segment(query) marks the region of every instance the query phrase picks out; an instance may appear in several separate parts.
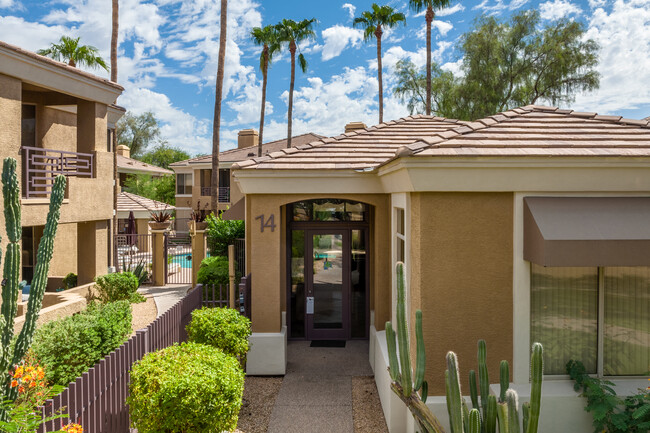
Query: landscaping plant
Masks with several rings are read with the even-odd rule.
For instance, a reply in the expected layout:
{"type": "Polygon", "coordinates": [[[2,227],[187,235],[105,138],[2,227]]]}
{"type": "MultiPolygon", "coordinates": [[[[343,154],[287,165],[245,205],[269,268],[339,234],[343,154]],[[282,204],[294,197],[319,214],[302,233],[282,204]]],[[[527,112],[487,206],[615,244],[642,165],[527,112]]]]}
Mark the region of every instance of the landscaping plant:
{"type": "Polygon", "coordinates": [[[208,222],[207,237],[208,250],[212,256],[226,256],[228,253],[228,246],[234,244],[235,240],[240,239],[245,237],[245,226],[244,221],[238,220],[225,220],[219,215],[211,214],[207,216],[206,221],[208,222]]]}
{"type": "Polygon", "coordinates": [[[122,272],[120,273],[113,273],[98,277],[95,280],[100,301],[106,303],[122,300],[127,300],[136,303],[145,301],[144,297],[136,292],[140,283],[138,279],[132,272],[122,272]]]}
{"type": "MultiPolygon", "coordinates": [[[[136,276],[138,280],[138,288],[149,279],[149,272],[147,268],[147,264],[143,258],[135,265],[132,263],[127,264],[126,260],[126,256],[122,256],[122,266],[123,272],[129,272],[136,276]]],[[[168,259],[168,264],[171,262],[172,258],[171,255],[168,259]]]]}
{"type": "Polygon", "coordinates": [[[131,307],[128,301],[123,300],[105,304],[91,303],[87,309],[77,314],[46,323],[38,329],[34,338],[33,350],[36,357],[45,366],[45,376],[50,383],[58,385],[66,386],[126,341],[132,332],[132,320],[131,307]]]}
{"type": "MultiPolygon", "coordinates": [[[[204,285],[229,285],[229,264],[228,257],[222,256],[217,256],[213,257],[208,257],[202,260],[198,273],[197,282],[204,285]]],[[[235,282],[237,283],[241,279],[241,275],[235,268],[235,282]]]]}
{"type": "MultiPolygon", "coordinates": [[[[31,344],[47,283],[47,277],[60,214],[60,208],[64,197],[66,181],[64,176],[57,176],[52,187],[49,209],[43,234],[38,246],[36,262],[24,324],[18,336],[14,337],[14,321],[17,311],[17,304],[24,282],[20,282],[21,234],[22,236],[20,193],[16,171],[17,161],[12,158],[6,158],[3,163],[2,184],[6,230],[9,241],[6,250],[3,273],[2,290],[2,302],[0,320],[1,343],[0,348],[0,402],[13,402],[18,394],[18,389],[11,386],[12,378],[10,372],[24,357],[31,344]]],[[[0,421],[7,421],[10,416],[4,406],[0,406],[0,421]]]]}
{"type": "Polygon", "coordinates": [[[156,352],[149,353],[140,361],[134,364],[130,374],[129,395],[127,399],[132,425],[140,433],[220,433],[226,431],[233,431],[236,427],[243,394],[244,374],[236,359],[211,346],[189,342],[180,345],[176,344],[156,352]]]}
{"type": "Polygon", "coordinates": [[[249,343],[248,338],[251,334],[251,323],[248,318],[240,314],[237,310],[229,308],[212,308],[205,307],[193,311],[191,321],[186,328],[188,336],[188,341],[213,346],[238,359],[243,367],[245,366],[246,354],[249,349],[249,343]]]}
{"type": "MultiPolygon", "coordinates": [[[[518,398],[516,391],[509,389],[509,369],[507,361],[502,361],[500,367],[500,380],[501,386],[499,400],[489,394],[489,380],[487,372],[486,345],[484,340],[479,340],[478,347],[480,398],[476,385],[476,374],[474,370],[469,373],[472,410],[470,411],[460,389],[460,382],[457,357],[454,352],[449,352],[446,357],[447,365],[445,376],[447,406],[452,433],[461,433],[474,432],[495,433],[498,420],[499,433],[512,432],[537,433],[541,403],[541,391],[543,372],[543,352],[542,345],[538,343],[533,344],[531,359],[531,403],[523,403],[523,427],[519,427],[518,398]]],[[[389,373],[392,381],[391,389],[406,404],[419,426],[426,433],[440,433],[445,432],[439,421],[426,405],[428,386],[424,378],[425,364],[426,360],[422,326],[422,312],[418,309],[415,314],[416,366],[413,372],[411,367],[409,330],[406,319],[405,296],[405,283],[403,263],[398,262],[396,270],[397,278],[397,328],[396,333],[391,322],[386,322],[386,335],[389,360],[389,373]]]]}
{"type": "Polygon", "coordinates": [[[71,272],[66,275],[62,281],[63,286],[62,288],[63,290],[67,290],[72,288],[77,287],[78,281],[78,277],[76,273],[71,272]]]}
{"type": "Polygon", "coordinates": [[[567,374],[575,381],[574,388],[577,392],[582,390],[582,396],[588,400],[584,411],[590,412],[593,418],[594,432],[623,433],[640,433],[650,431],[650,388],[640,389],[636,394],[623,398],[618,397],[614,388],[615,384],[607,380],[589,376],[582,362],[571,360],[566,364],[567,374]]]}

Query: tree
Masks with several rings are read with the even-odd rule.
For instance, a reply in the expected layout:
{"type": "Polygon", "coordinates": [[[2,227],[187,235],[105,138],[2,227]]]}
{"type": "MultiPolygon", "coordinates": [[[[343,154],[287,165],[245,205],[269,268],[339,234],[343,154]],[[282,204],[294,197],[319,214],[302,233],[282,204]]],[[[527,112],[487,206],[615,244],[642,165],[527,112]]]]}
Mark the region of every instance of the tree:
{"type": "Polygon", "coordinates": [[[450,0],[409,0],[409,7],[417,13],[426,8],[425,18],[426,24],[426,51],[427,55],[426,64],[426,93],[425,108],[427,116],[431,114],[431,81],[432,73],[431,50],[431,31],[433,19],[435,18],[435,14],[434,10],[439,10],[450,5],[450,0]]]}
{"type": "MultiPolygon", "coordinates": [[[[112,26],[110,55],[111,67],[111,81],[117,83],[117,74],[118,70],[117,63],[117,56],[119,29],[119,0],[112,0],[112,26]]],[[[113,176],[114,180],[113,203],[113,209],[117,210],[117,200],[119,192],[119,183],[117,165],[117,140],[115,130],[113,130],[111,136],[111,142],[113,153],[113,176]]],[[[117,213],[115,210],[112,221],[113,226],[112,229],[113,233],[117,233],[118,227],[118,222],[117,213]]]]}
{"type": "MultiPolygon", "coordinates": [[[[426,92],[427,78],[424,71],[419,71],[415,64],[408,60],[401,60],[396,63],[395,69],[395,73],[398,83],[393,90],[394,94],[401,99],[402,103],[406,103],[410,114],[426,112],[426,92]]],[[[451,72],[442,70],[436,63],[432,63],[432,95],[430,98],[430,105],[435,113],[447,112],[454,103],[455,93],[456,89],[454,76],[451,72]]]]}
{"type": "Polygon", "coordinates": [[[127,192],[151,199],[166,203],[171,205],[175,205],[175,176],[172,175],[159,177],[155,177],[145,174],[138,174],[127,177],[124,189],[127,192]]]}
{"type": "Polygon", "coordinates": [[[355,28],[360,27],[364,29],[364,40],[369,41],[374,37],[377,42],[378,78],[379,98],[379,123],[383,123],[383,93],[382,70],[381,45],[381,39],[383,32],[383,28],[395,28],[400,22],[405,24],[405,18],[404,14],[397,12],[390,6],[380,6],[373,2],[371,11],[364,11],[361,16],[354,19],[353,24],[355,28]]]}
{"type": "Polygon", "coordinates": [[[129,147],[131,156],[136,158],[143,153],[152,141],[160,136],[160,131],[158,121],[152,112],[149,111],[139,115],[135,115],[128,111],[123,117],[119,119],[116,125],[116,132],[118,145],[125,145],[129,147]]]}
{"type": "MultiPolygon", "coordinates": [[[[299,43],[315,37],[315,33],[311,27],[317,20],[313,18],[311,19],[305,19],[299,22],[288,19],[284,19],[276,25],[276,30],[278,34],[278,41],[283,44],[287,42],[291,57],[291,68],[290,85],[288,105],[288,121],[287,148],[291,148],[292,136],[292,119],[293,97],[295,78],[295,56],[299,43]]],[[[303,54],[299,53],[298,59],[300,68],[303,73],[306,72],[308,64],[303,54]]]]}
{"type": "Polygon", "coordinates": [[[266,93],[268,68],[272,59],[273,54],[280,50],[280,44],[278,40],[278,34],[275,26],[268,25],[262,28],[256,27],[251,30],[251,36],[255,45],[263,45],[263,49],[260,58],[260,69],[263,75],[262,97],[259,135],[258,156],[262,156],[263,133],[265,112],[266,93]]]}
{"type": "MultiPolygon", "coordinates": [[[[455,78],[434,65],[434,75],[432,79],[432,100],[435,104],[434,111],[439,115],[452,118],[472,120],[517,107],[544,101],[554,105],[574,102],[576,93],[590,91],[599,88],[599,75],[595,69],[598,63],[598,44],[590,39],[585,39],[585,26],[580,23],[562,19],[541,28],[539,13],[535,11],[526,11],[513,16],[509,22],[502,22],[493,17],[481,17],[476,23],[474,29],[461,37],[459,49],[463,55],[462,64],[464,76],[455,78]]],[[[423,74],[412,75],[413,69],[407,70],[404,63],[399,75],[396,93],[406,101],[412,101],[416,111],[421,111],[422,103],[417,99],[423,92],[423,74]]]]}
{"type": "Polygon", "coordinates": [[[52,43],[50,48],[38,50],[36,54],[49,57],[55,60],[60,61],[67,62],[69,66],[75,67],[84,65],[95,69],[100,67],[108,71],[109,69],[106,63],[99,55],[99,50],[95,47],[88,45],[79,45],[80,37],[74,38],[61,36],[59,43],[52,43]]]}
{"type": "Polygon", "coordinates": [[[139,159],[143,162],[167,169],[169,169],[169,165],[175,162],[182,161],[190,158],[189,153],[179,148],[171,146],[166,142],[161,142],[152,149],[144,153],[139,159]]]}
{"type": "Polygon", "coordinates": [[[227,0],[221,0],[220,23],[220,39],[217,72],[215,94],[215,102],[213,126],[212,166],[211,185],[211,207],[214,213],[218,213],[219,181],[219,168],[220,134],[220,124],[222,95],[225,61],[227,29],[227,0]]]}

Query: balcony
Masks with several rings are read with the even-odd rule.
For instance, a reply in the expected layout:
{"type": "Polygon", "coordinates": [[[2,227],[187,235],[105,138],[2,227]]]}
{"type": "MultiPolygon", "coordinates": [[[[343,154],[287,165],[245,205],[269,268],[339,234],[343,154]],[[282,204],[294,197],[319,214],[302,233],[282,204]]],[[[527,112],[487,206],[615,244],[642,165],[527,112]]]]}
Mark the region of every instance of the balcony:
{"type": "MultiPolygon", "coordinates": [[[[230,188],[228,187],[219,187],[218,202],[221,203],[229,203],[230,201],[230,188]]],[[[211,187],[201,187],[201,196],[207,197],[211,196],[211,187]]]]}
{"type": "Polygon", "coordinates": [[[68,177],[77,177],[94,178],[94,154],[64,151],[42,148],[24,146],[21,148],[24,153],[23,166],[23,196],[26,198],[46,198],[50,195],[56,176],[61,175],[68,177]]]}

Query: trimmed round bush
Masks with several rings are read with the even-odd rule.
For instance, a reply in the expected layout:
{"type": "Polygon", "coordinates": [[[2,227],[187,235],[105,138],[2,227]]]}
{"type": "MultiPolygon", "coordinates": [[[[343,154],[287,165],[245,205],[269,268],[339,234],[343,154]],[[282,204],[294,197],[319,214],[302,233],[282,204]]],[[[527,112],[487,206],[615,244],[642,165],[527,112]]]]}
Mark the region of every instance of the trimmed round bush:
{"type": "Polygon", "coordinates": [[[130,303],[126,300],[107,304],[91,303],[86,310],[74,315],[48,322],[38,328],[35,333],[32,348],[37,359],[45,366],[46,378],[52,384],[66,386],[126,341],[132,332],[132,316],[130,303]]]}
{"type": "Polygon", "coordinates": [[[171,346],[162,350],[148,354],[133,366],[130,375],[130,394],[127,401],[133,426],[141,433],[220,433],[224,431],[233,431],[236,427],[241,406],[244,383],[244,374],[237,361],[214,347],[190,342],[171,346]]]}
{"type": "Polygon", "coordinates": [[[197,277],[197,281],[199,284],[210,285],[229,285],[229,265],[228,258],[224,256],[216,256],[214,257],[208,257],[202,260],[197,277]]]}
{"type": "Polygon", "coordinates": [[[246,317],[241,315],[237,310],[228,308],[212,308],[204,307],[193,311],[191,321],[186,328],[188,336],[188,341],[212,346],[221,350],[225,353],[243,361],[249,349],[249,343],[248,338],[251,333],[251,321],[246,317]]]}
{"type": "Polygon", "coordinates": [[[139,280],[132,272],[123,272],[121,273],[113,273],[97,277],[95,281],[100,300],[104,303],[112,302],[122,300],[139,301],[138,296],[136,292],[139,286],[139,280]]]}

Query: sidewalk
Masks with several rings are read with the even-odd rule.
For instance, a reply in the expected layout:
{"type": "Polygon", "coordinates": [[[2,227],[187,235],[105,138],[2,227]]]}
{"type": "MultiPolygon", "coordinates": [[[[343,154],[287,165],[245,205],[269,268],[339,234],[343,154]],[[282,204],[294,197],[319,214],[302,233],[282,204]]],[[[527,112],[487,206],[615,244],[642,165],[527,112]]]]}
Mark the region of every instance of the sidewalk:
{"type": "Polygon", "coordinates": [[[353,433],[352,378],[359,376],[373,376],[368,360],[368,341],[346,341],[346,348],[311,348],[309,340],[288,343],[288,361],[287,370],[272,412],[268,432],[273,433],[332,433],[353,433]]]}
{"type": "Polygon", "coordinates": [[[191,286],[188,284],[171,284],[164,286],[145,286],[138,290],[143,294],[148,294],[153,296],[158,311],[157,315],[159,317],[186,295],[191,286]]]}

